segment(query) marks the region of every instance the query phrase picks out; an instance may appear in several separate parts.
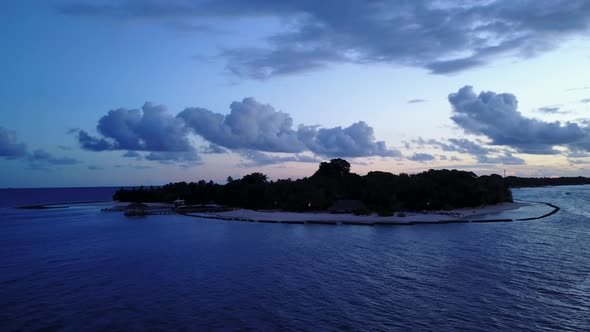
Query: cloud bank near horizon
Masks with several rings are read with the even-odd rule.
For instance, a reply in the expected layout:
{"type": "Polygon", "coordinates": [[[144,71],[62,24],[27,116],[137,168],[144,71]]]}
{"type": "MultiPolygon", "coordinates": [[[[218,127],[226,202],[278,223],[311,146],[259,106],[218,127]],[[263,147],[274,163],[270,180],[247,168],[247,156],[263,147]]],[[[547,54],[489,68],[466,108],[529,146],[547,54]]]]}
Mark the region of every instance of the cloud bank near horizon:
{"type": "Polygon", "coordinates": [[[318,126],[302,125],[295,127],[293,120],[289,114],[276,110],[271,105],[260,103],[253,98],[245,98],[230,104],[230,114],[217,113],[203,108],[191,107],[185,109],[175,116],[169,113],[164,106],[147,103],[140,109],[127,109],[121,108],[110,111],[98,121],[97,131],[101,136],[93,136],[84,130],[78,131],[78,140],[81,148],[90,151],[105,151],[126,150],[124,157],[141,158],[140,152],[150,153],[144,159],[164,161],[200,161],[200,155],[189,139],[193,133],[211,144],[204,149],[202,153],[222,153],[231,150],[239,153],[258,164],[270,164],[274,161],[310,161],[302,153],[309,152],[322,157],[338,157],[347,158],[378,156],[383,157],[401,157],[401,153],[395,149],[388,148],[385,142],[376,140],[373,128],[362,120],[347,127],[322,128],[318,126]],[[282,159],[269,156],[263,153],[281,153],[296,154],[296,156],[282,159]]]}
{"type": "Polygon", "coordinates": [[[282,22],[276,31],[269,31],[270,36],[264,39],[264,46],[226,46],[222,52],[227,62],[227,69],[237,76],[252,79],[263,79],[321,69],[337,63],[386,64],[423,68],[433,74],[450,74],[486,65],[502,57],[527,59],[557,48],[571,37],[584,36],[590,29],[590,1],[547,1],[542,4],[535,0],[512,1],[507,0],[458,2],[420,0],[395,2],[383,0],[370,1],[336,0],[315,1],[299,0],[276,1],[272,0],[155,0],[147,2],[140,0],[116,1],[112,0],[88,1],[72,0],[63,2],[56,8],[61,14],[72,16],[88,16],[114,19],[128,22],[133,20],[155,22],[184,30],[190,26],[204,27],[212,19],[227,25],[237,20],[268,18],[282,22]]]}
{"type": "MultiPolygon", "coordinates": [[[[324,128],[313,125],[295,125],[290,115],[250,97],[231,103],[228,115],[197,107],[189,107],[174,116],[164,106],[147,103],[140,109],[129,110],[122,108],[110,111],[98,121],[97,131],[101,136],[93,136],[83,130],[78,131],[78,141],[83,149],[91,151],[126,150],[125,157],[166,163],[188,161],[199,164],[202,154],[222,154],[232,151],[246,159],[242,166],[260,166],[288,162],[316,162],[318,157],[329,158],[390,157],[399,159],[404,158],[400,150],[388,148],[386,143],[375,138],[373,128],[362,120],[347,127],[324,128]],[[190,138],[196,134],[209,144],[198,151],[190,138]],[[277,156],[272,153],[288,154],[277,156]]],[[[473,135],[476,139],[450,138],[443,140],[417,138],[410,141],[419,147],[429,147],[471,156],[480,164],[525,165],[525,160],[513,154],[557,155],[555,154],[590,152],[590,126],[582,123],[553,121],[549,122],[527,117],[519,112],[517,98],[513,94],[482,91],[477,95],[471,86],[465,86],[447,96],[451,107],[450,119],[468,135],[473,135]]],[[[419,163],[434,162],[437,158],[431,153],[413,151],[405,159],[419,163]]]]}
{"type": "Polygon", "coordinates": [[[30,153],[26,144],[18,141],[16,132],[0,126],[0,157],[11,160],[15,160],[19,159],[29,162],[29,169],[45,169],[50,166],[69,165],[73,165],[81,163],[79,160],[69,157],[57,157],[50,153],[42,149],[36,149],[30,153]]]}
{"type": "Polygon", "coordinates": [[[497,93],[489,91],[484,91],[476,94],[471,86],[464,86],[455,93],[451,93],[448,98],[452,108],[451,120],[468,134],[489,138],[491,145],[510,147],[520,153],[544,155],[559,154],[555,147],[561,146],[573,151],[590,151],[590,127],[573,122],[562,122],[558,121],[546,122],[538,119],[525,117],[518,109],[518,101],[515,95],[508,93],[497,93]]]}

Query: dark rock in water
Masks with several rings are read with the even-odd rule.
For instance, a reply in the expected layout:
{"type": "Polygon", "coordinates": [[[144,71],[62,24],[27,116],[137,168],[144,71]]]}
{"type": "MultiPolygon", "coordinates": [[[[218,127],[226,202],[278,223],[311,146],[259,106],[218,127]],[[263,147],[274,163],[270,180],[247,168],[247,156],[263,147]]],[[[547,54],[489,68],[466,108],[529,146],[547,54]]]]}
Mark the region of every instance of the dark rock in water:
{"type": "Polygon", "coordinates": [[[477,223],[494,222],[511,222],[514,220],[510,219],[482,219],[478,220],[471,220],[472,223],[477,223]]]}
{"type": "Polygon", "coordinates": [[[321,221],[317,220],[319,221],[305,221],[306,224],[311,224],[328,225],[336,225],[339,223],[335,221],[321,221]]]}
{"type": "Polygon", "coordinates": [[[278,223],[278,221],[274,220],[256,220],[260,223],[278,223]]]}
{"type": "Polygon", "coordinates": [[[353,221],[343,221],[342,224],[345,225],[354,225],[369,226],[373,226],[376,224],[372,222],[353,221]]]}

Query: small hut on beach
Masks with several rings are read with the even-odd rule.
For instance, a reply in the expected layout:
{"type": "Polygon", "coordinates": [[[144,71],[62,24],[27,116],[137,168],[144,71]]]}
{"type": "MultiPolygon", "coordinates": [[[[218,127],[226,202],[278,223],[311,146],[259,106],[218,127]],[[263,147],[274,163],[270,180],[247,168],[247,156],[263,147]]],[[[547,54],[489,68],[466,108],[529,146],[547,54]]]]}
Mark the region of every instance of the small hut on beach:
{"type": "Polygon", "coordinates": [[[126,206],[125,210],[144,210],[148,209],[148,206],[142,203],[138,202],[133,202],[126,206]]]}
{"type": "Polygon", "coordinates": [[[124,215],[129,217],[134,216],[143,216],[147,215],[148,206],[142,203],[136,202],[130,204],[125,208],[124,215]]]}

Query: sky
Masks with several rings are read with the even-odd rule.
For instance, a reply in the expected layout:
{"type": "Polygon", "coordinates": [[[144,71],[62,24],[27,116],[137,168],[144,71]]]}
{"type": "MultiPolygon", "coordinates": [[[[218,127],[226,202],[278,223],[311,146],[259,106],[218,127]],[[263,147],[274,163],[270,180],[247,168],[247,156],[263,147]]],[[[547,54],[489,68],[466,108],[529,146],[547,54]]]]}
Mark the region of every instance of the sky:
{"type": "Polygon", "coordinates": [[[362,175],[373,170],[410,173],[444,168],[522,176],[590,176],[590,0],[550,1],[480,1],[250,0],[51,0],[47,1],[11,0],[0,3],[0,100],[0,187],[44,187],[158,185],[176,181],[212,180],[223,184],[228,175],[235,178],[254,172],[263,172],[273,179],[311,176],[320,162],[342,157],[352,163],[352,171],[362,175]]]}

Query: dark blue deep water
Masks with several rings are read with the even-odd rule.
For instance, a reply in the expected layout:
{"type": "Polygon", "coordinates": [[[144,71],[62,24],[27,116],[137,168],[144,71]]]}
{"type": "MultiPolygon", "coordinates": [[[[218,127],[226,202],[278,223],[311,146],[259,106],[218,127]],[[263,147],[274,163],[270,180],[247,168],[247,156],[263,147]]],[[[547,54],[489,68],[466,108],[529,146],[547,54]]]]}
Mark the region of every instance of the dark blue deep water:
{"type": "Polygon", "coordinates": [[[590,186],[514,190],[515,198],[553,202],[563,208],[557,215],[536,221],[503,223],[432,225],[392,227],[287,225],[219,221],[179,216],[154,216],[130,219],[118,214],[101,214],[97,206],[83,205],[61,209],[33,210],[0,209],[0,330],[83,330],[122,331],[147,330],[356,331],[361,330],[590,331],[590,186]]]}

